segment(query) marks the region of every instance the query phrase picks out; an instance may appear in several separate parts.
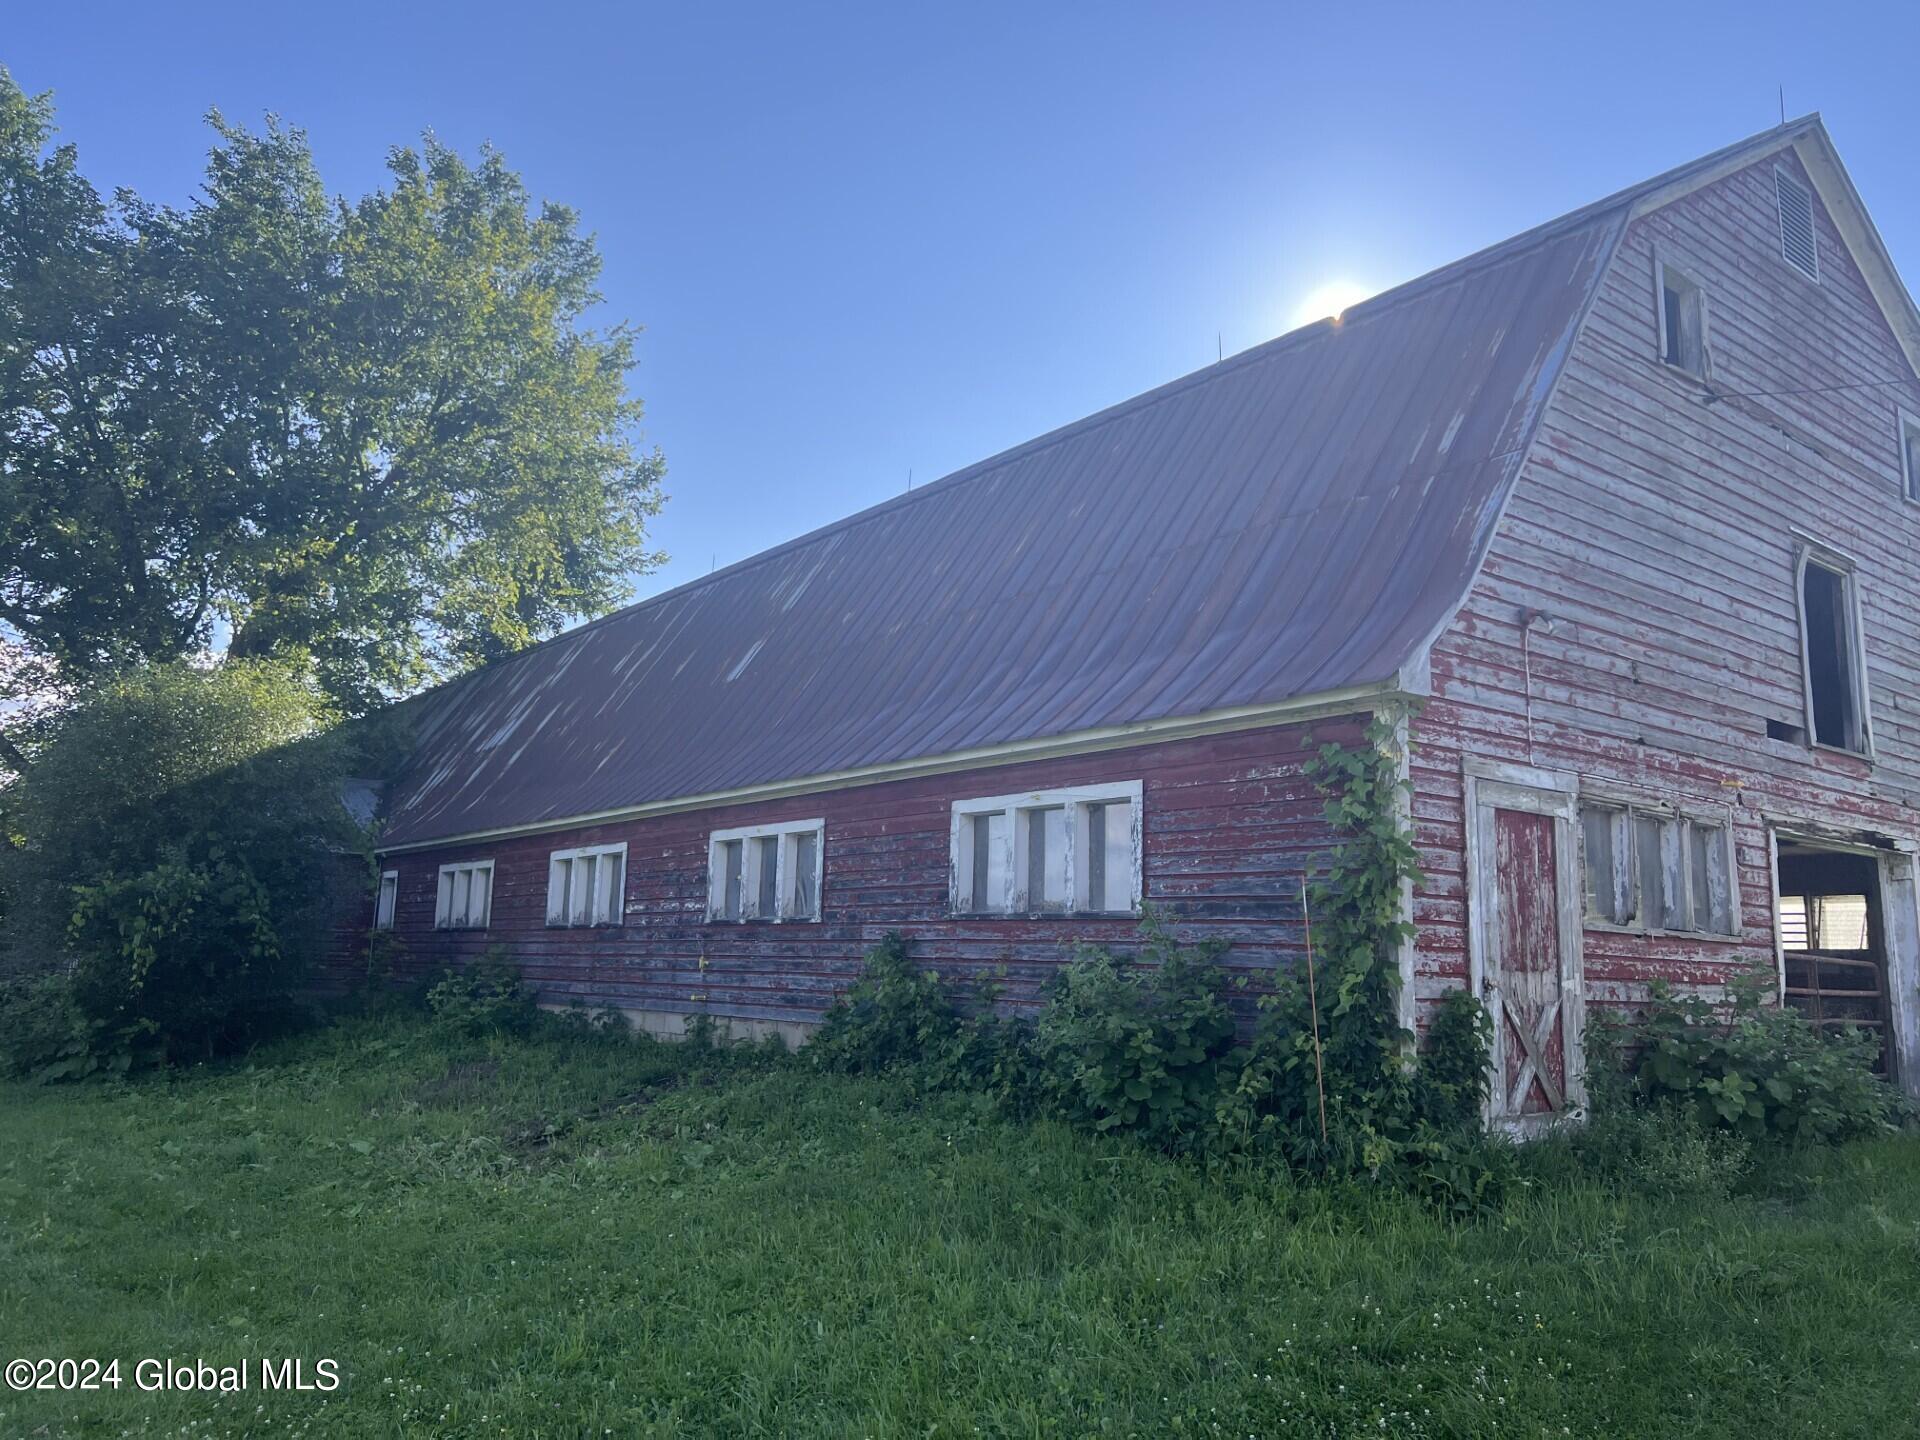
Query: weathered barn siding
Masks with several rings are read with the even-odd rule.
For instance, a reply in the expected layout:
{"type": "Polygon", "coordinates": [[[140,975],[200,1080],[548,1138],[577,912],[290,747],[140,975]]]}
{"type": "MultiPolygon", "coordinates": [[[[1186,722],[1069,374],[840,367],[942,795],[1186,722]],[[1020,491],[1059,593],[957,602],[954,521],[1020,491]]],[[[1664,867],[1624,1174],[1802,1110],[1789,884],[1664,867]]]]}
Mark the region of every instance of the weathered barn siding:
{"type": "Polygon", "coordinates": [[[1583,939],[1588,990],[1599,1002],[1630,997],[1654,974],[1712,982],[1737,964],[1773,965],[1770,866],[1763,814],[1911,836],[1920,763],[1918,508],[1903,500],[1894,407],[1920,411],[1920,388],[1817,195],[1821,281],[1815,285],[1781,259],[1772,174],[1776,162],[1809,183],[1789,150],[1633,221],[1595,301],[1469,599],[1432,656],[1433,699],[1416,727],[1414,810],[1427,882],[1417,897],[1419,993],[1428,997],[1466,974],[1462,754],[1562,770],[1655,798],[1733,805],[1742,933],[1735,939],[1633,936],[1589,927],[1583,939]],[[1793,526],[1858,559],[1876,763],[1767,737],[1768,719],[1803,725],[1793,526]],[[1699,381],[1656,362],[1655,246],[1708,290],[1714,404],[1699,381]]]}
{"type": "MultiPolygon", "coordinates": [[[[1348,717],[950,774],[387,857],[382,867],[400,873],[395,931],[406,948],[405,969],[421,974],[475,958],[492,945],[506,945],[548,1004],[609,1004],[660,1019],[701,1012],[759,1022],[812,1022],[857,972],[863,952],[890,929],[906,933],[915,958],[968,986],[999,979],[1009,1004],[1028,1003],[1078,940],[1134,945],[1138,927],[1125,919],[954,918],[949,912],[950,807],[955,800],[1124,779],[1143,781],[1143,862],[1145,898],[1187,938],[1215,937],[1231,944],[1228,964],[1254,972],[1292,959],[1301,943],[1299,889],[1302,875],[1329,843],[1320,800],[1300,769],[1312,743],[1357,741],[1364,721],[1348,717]],[[818,923],[706,923],[708,835],[716,829],[817,817],[825,819],[823,917],[818,923]],[[605,929],[549,928],[545,921],[549,853],[557,849],[620,841],[629,845],[624,925],[605,929]],[[436,931],[432,925],[439,865],[488,858],[495,862],[492,924],[485,931],[436,931]]],[[[342,975],[357,967],[355,945],[335,958],[342,975]]]]}

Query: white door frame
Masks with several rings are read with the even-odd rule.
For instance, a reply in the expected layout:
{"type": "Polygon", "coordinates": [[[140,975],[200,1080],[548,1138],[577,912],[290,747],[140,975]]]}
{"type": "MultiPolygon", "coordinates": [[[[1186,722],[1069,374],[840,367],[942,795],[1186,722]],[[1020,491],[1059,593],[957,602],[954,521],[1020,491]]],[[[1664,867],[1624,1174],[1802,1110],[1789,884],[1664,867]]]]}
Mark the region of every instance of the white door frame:
{"type": "Polygon", "coordinates": [[[1582,956],[1583,907],[1578,858],[1578,783],[1574,775],[1527,766],[1469,759],[1464,764],[1469,982],[1494,1021],[1489,1097],[1483,1111],[1489,1125],[1520,1133],[1536,1133],[1563,1119],[1577,1118],[1584,1111],[1584,986],[1582,956]],[[1554,819],[1557,919],[1560,956],[1561,1010],[1565,1080],[1565,1108],[1560,1116],[1521,1116],[1510,1114],[1506,1085],[1506,1018],[1490,973],[1493,928],[1489,923],[1497,900],[1492,813],[1496,808],[1550,816],[1554,819]]]}
{"type": "Polygon", "coordinates": [[[1893,1065],[1900,1089],[1920,1099],[1920,843],[1894,836],[1871,836],[1885,842],[1877,845],[1859,843],[1863,832],[1763,813],[1768,838],[1769,886],[1772,905],[1769,921],[1773,936],[1779,1004],[1785,1005],[1785,953],[1780,930],[1779,844],[1782,839],[1874,859],[1878,864],[1893,1065]]]}

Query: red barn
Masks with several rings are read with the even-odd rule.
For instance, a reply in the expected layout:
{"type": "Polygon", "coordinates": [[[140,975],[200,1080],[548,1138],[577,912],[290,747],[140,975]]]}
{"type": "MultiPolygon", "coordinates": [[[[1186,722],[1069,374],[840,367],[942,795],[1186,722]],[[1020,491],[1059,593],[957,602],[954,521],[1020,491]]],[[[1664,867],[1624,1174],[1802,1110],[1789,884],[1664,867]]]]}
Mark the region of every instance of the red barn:
{"type": "Polygon", "coordinates": [[[1129,942],[1143,902],[1250,970],[1290,964],[1302,949],[1301,879],[1330,840],[1302,766],[1311,742],[1357,739],[1373,711],[1417,700],[1407,764],[1426,885],[1406,899],[1418,936],[1402,956],[1406,1018],[1446,988],[1474,985],[1498,1017],[1497,1114],[1517,1121],[1577,1105],[1584,1005],[1630,1001],[1656,976],[1710,988],[1756,968],[1819,1017],[1877,1026],[1899,1079],[1920,1082],[1920,925],[1914,869],[1920,830],[1920,320],[1817,117],[1763,133],[1205,370],[448,684],[415,703],[416,745],[386,797],[376,913],[423,968],[508,945],[549,1003],[611,1004],[661,1032],[708,1013],[744,1031],[813,1023],[877,937],[897,928],[923,961],[1027,1000],[1077,940],[1129,942]]]}

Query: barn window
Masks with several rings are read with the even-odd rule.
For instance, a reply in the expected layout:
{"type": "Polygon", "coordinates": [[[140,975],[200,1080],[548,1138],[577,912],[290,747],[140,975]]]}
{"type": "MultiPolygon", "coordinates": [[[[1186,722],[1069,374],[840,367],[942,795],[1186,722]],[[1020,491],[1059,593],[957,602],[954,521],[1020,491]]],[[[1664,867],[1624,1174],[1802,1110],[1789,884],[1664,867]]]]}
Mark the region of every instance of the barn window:
{"type": "Polygon", "coordinates": [[[620,925],[624,918],[626,844],[620,843],[555,851],[550,855],[547,919],[548,926],[580,927],[620,925]]]}
{"type": "Polygon", "coordinates": [[[1707,375],[1707,307],[1705,293],[1699,285],[1675,267],[1662,260],[1657,265],[1659,308],[1660,355],[1663,363],[1701,378],[1707,375]]]}
{"type": "Polygon", "coordinates": [[[1730,832],[1724,819],[1676,812],[1668,808],[1589,801],[1581,806],[1582,846],[1586,914],[1589,922],[1639,930],[1731,935],[1737,932],[1730,832]]]}
{"type": "Polygon", "coordinates": [[[378,930],[390,930],[394,928],[397,893],[398,871],[386,871],[381,874],[377,896],[374,928],[378,930]]]}
{"type": "Polygon", "coordinates": [[[493,868],[492,860],[443,865],[439,868],[435,925],[443,929],[484,929],[489,925],[493,868]]]}
{"type": "Polygon", "coordinates": [[[1141,784],[1135,781],[961,801],[953,805],[951,900],[957,914],[1137,914],[1141,896],[1140,836],[1141,784]]]}
{"type": "Polygon", "coordinates": [[[1903,411],[1898,412],[1899,451],[1904,493],[1909,500],[1920,502],[1920,418],[1903,411]]]}
{"type": "Polygon", "coordinates": [[[1808,190],[1782,171],[1776,170],[1775,177],[1780,239],[1783,257],[1796,269],[1815,282],[1819,281],[1819,264],[1812,198],[1808,190]]]}
{"type": "Polygon", "coordinates": [[[710,836],[708,919],[714,922],[772,921],[816,921],[820,919],[824,820],[815,819],[717,831],[710,836]]]}
{"type": "Polygon", "coordinates": [[[1865,754],[1871,749],[1864,684],[1864,657],[1861,643],[1856,590],[1852,573],[1841,562],[1819,559],[1803,549],[1799,561],[1799,606],[1802,637],[1805,700],[1809,731],[1818,745],[1865,754]]]}

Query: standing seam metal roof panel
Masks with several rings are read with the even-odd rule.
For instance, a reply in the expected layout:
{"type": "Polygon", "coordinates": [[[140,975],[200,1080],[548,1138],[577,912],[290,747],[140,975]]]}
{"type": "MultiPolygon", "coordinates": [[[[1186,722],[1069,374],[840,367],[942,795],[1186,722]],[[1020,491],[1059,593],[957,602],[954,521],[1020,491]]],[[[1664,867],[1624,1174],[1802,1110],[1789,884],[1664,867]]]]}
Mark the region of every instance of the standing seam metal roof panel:
{"type": "Polygon", "coordinates": [[[605,617],[407,702],[415,722],[413,754],[388,792],[384,846],[416,844],[1018,741],[1277,701],[1391,679],[1463,599],[1560,368],[1634,204],[1662,187],[1818,127],[1811,117],[1738,143],[1359,305],[1340,320],[1297,331],[685,586],[605,617]]]}
{"type": "Polygon", "coordinates": [[[1543,396],[1612,247],[1617,218],[1610,212],[1499,256],[1458,266],[1222,363],[809,536],[591,624],[420,697],[413,757],[390,793],[384,845],[403,845],[1015,741],[1253,704],[1390,679],[1463,594],[1543,396]]]}

